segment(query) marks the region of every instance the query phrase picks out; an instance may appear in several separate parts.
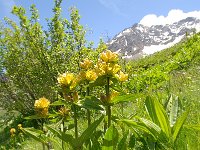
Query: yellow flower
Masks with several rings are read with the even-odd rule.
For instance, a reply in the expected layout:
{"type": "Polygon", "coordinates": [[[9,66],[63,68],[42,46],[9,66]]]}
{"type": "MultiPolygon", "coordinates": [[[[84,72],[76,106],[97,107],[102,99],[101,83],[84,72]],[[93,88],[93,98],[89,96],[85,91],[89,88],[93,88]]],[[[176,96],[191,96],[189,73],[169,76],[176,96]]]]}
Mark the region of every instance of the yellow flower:
{"type": "Polygon", "coordinates": [[[89,69],[92,65],[92,61],[90,61],[90,60],[86,58],[87,59],[82,60],[84,61],[80,63],[80,67],[83,69],[89,69]]]}
{"type": "Polygon", "coordinates": [[[102,62],[98,62],[96,66],[96,71],[98,75],[98,76],[107,75],[114,75],[119,72],[121,68],[118,64],[108,63],[102,62]]]}
{"type": "Polygon", "coordinates": [[[43,97],[43,98],[38,99],[40,100],[36,100],[34,106],[37,113],[42,116],[46,116],[48,113],[48,108],[50,104],[49,100],[43,97]]]}
{"type": "Polygon", "coordinates": [[[35,105],[34,103],[35,108],[45,108],[49,107],[50,102],[49,101],[49,100],[43,97],[44,98],[40,98],[40,99],[35,101],[35,105]]]}
{"type": "Polygon", "coordinates": [[[21,130],[22,128],[22,124],[18,124],[18,129],[21,130]]]}
{"type": "Polygon", "coordinates": [[[117,62],[118,60],[118,54],[114,52],[109,51],[111,50],[105,50],[107,51],[100,54],[100,57],[104,62],[108,63],[109,62],[117,62]]]}
{"type": "Polygon", "coordinates": [[[112,91],[114,92],[110,92],[112,93],[107,96],[103,94],[100,95],[100,100],[105,104],[113,103],[112,102],[113,98],[114,98],[119,95],[119,92],[115,91],[112,91]]]}
{"type": "Polygon", "coordinates": [[[119,70],[120,72],[121,67],[117,64],[114,64],[108,63],[107,68],[107,74],[110,75],[115,75],[119,70]]]}
{"type": "Polygon", "coordinates": [[[118,75],[117,73],[116,75],[115,75],[117,79],[121,82],[123,82],[127,80],[128,78],[128,74],[124,74],[121,70],[118,75]]]}
{"type": "Polygon", "coordinates": [[[112,92],[111,93],[110,98],[111,100],[120,94],[118,93],[120,92],[114,91],[112,92]]]}
{"type": "Polygon", "coordinates": [[[95,71],[91,70],[90,70],[88,71],[87,71],[85,76],[88,81],[95,81],[97,78],[98,77],[95,71]]]}
{"type": "Polygon", "coordinates": [[[15,128],[11,128],[10,131],[10,133],[11,135],[16,133],[16,129],[15,128]]]}
{"type": "Polygon", "coordinates": [[[76,79],[77,83],[81,82],[81,81],[85,80],[86,76],[85,78],[86,74],[85,71],[80,71],[76,79]]]}
{"type": "Polygon", "coordinates": [[[98,76],[101,76],[106,74],[105,70],[106,72],[106,63],[104,62],[98,61],[95,67],[96,72],[98,76]]]}
{"type": "Polygon", "coordinates": [[[57,79],[59,84],[61,85],[70,86],[71,85],[73,80],[74,80],[74,74],[72,73],[64,73],[60,75],[59,76],[57,79]]]}
{"type": "Polygon", "coordinates": [[[70,86],[70,90],[74,89],[79,81],[78,80],[77,78],[73,80],[70,86]]]}
{"type": "Polygon", "coordinates": [[[64,108],[66,107],[61,107],[59,111],[59,112],[61,115],[62,116],[68,116],[69,114],[69,109],[64,108]]]}

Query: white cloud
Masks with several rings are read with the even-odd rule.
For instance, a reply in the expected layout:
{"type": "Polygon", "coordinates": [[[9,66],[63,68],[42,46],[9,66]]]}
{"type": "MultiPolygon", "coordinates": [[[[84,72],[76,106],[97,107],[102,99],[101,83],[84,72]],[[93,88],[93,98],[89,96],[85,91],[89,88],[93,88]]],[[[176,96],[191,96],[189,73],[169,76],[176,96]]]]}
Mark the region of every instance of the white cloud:
{"type": "Polygon", "coordinates": [[[154,14],[151,14],[144,16],[140,22],[140,24],[142,24],[146,26],[158,25],[162,25],[169,24],[173,23],[186,18],[188,17],[192,17],[199,18],[200,20],[200,11],[196,11],[188,12],[186,13],[179,9],[172,9],[172,11],[171,9],[166,17],[164,16],[158,16],[154,14]]]}

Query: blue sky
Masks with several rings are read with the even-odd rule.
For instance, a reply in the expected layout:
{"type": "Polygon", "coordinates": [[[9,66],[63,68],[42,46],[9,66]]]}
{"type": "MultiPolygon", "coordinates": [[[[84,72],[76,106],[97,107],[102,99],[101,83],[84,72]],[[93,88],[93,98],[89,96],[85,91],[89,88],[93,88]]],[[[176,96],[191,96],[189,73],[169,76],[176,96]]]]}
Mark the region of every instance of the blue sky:
{"type": "MultiPolygon", "coordinates": [[[[178,9],[184,11],[182,12],[200,11],[199,0],[165,0],[167,1],[161,0],[63,0],[62,7],[64,17],[68,17],[69,13],[68,11],[70,6],[76,6],[79,10],[81,17],[81,24],[91,30],[87,34],[87,39],[93,41],[97,44],[101,37],[105,39],[107,36],[111,38],[118,33],[124,29],[130,27],[134,24],[140,22],[144,16],[151,14],[155,14],[157,16],[162,16],[166,17],[171,10],[178,9]]],[[[40,14],[40,23],[46,28],[45,18],[50,18],[52,15],[52,10],[54,2],[53,0],[0,0],[0,20],[3,20],[4,15],[10,18],[15,18],[10,14],[11,8],[12,10],[13,5],[20,5],[29,10],[29,6],[34,3],[38,9],[40,14]]],[[[155,20],[148,18],[150,20],[146,20],[146,22],[154,22],[155,20]]],[[[176,12],[170,15],[176,17],[176,12]]]]}

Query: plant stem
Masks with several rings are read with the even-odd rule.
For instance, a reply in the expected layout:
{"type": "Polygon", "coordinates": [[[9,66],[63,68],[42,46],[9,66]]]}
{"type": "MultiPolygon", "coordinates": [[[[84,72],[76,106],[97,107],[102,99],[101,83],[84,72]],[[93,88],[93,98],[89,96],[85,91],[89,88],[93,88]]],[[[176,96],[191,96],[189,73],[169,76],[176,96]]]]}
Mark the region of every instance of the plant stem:
{"type": "Polygon", "coordinates": [[[107,77],[107,81],[106,90],[106,96],[108,103],[107,109],[106,110],[106,114],[108,118],[108,129],[110,127],[111,123],[111,106],[109,105],[110,95],[110,85],[109,87],[110,83],[110,79],[111,78],[107,77]]]}
{"type": "MultiPolygon", "coordinates": [[[[121,114],[123,118],[124,115],[124,103],[121,103],[121,114]]],[[[122,88],[122,82],[120,84],[122,90],[123,86],[122,88]]]]}
{"type": "Polygon", "coordinates": [[[111,106],[107,106],[107,110],[108,122],[108,129],[110,127],[111,123],[111,106]]]}
{"type": "Polygon", "coordinates": [[[72,104],[74,111],[74,119],[75,133],[75,139],[79,138],[78,137],[78,128],[77,117],[77,113],[75,104],[72,104]]]}
{"type": "MultiPolygon", "coordinates": [[[[44,133],[44,119],[42,117],[41,122],[41,129],[44,133]]],[[[45,150],[45,145],[46,144],[42,143],[43,150],[45,150]]]]}
{"type": "MultiPolygon", "coordinates": [[[[88,127],[89,127],[91,123],[91,113],[89,109],[87,109],[87,113],[88,127]]],[[[87,82],[87,86],[88,84],[86,91],[86,96],[89,96],[90,95],[89,82],[87,82]]],[[[91,149],[91,145],[90,140],[89,138],[89,150],[91,149]]]]}
{"type": "MultiPolygon", "coordinates": [[[[61,128],[61,132],[65,133],[64,132],[64,120],[62,120],[61,128]]],[[[64,150],[65,149],[64,146],[64,141],[62,139],[62,149],[64,150]]],[[[63,119],[64,119],[64,118],[63,117],[63,119]]]]}
{"type": "MultiPolygon", "coordinates": [[[[87,109],[87,114],[88,126],[91,124],[91,114],[89,109],[87,109]]],[[[89,96],[90,92],[90,90],[88,86],[86,90],[86,95],[89,96]]],[[[88,84],[89,86],[89,81],[88,84]]]]}

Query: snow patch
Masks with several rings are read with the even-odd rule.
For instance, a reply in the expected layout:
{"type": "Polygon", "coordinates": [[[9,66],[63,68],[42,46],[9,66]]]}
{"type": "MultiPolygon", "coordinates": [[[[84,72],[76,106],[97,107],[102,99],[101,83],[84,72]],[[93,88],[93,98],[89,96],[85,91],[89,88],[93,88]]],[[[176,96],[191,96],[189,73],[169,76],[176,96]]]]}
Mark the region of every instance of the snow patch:
{"type": "Polygon", "coordinates": [[[152,54],[154,53],[162,50],[170,47],[174,45],[179,42],[180,42],[184,35],[182,36],[181,36],[177,38],[172,42],[165,45],[159,44],[161,45],[154,45],[148,46],[144,46],[143,53],[147,55],[152,54]]]}
{"type": "Polygon", "coordinates": [[[144,32],[145,31],[143,27],[141,26],[137,26],[137,28],[135,28],[141,32],[144,32]]]}
{"type": "Polygon", "coordinates": [[[122,33],[119,33],[116,37],[118,38],[122,36],[122,33]]]}
{"type": "Polygon", "coordinates": [[[127,33],[131,32],[131,29],[127,29],[123,31],[123,33],[127,33]]]}
{"type": "Polygon", "coordinates": [[[113,44],[117,39],[114,39],[110,41],[109,44],[113,44]]]}
{"type": "Polygon", "coordinates": [[[125,46],[127,46],[127,40],[125,38],[125,46]]]}
{"type": "Polygon", "coordinates": [[[118,54],[120,53],[121,49],[119,49],[115,52],[118,54]]]}
{"type": "Polygon", "coordinates": [[[127,29],[119,33],[116,37],[118,38],[122,36],[123,34],[131,32],[132,31],[129,27],[129,29],[127,29]]]}

